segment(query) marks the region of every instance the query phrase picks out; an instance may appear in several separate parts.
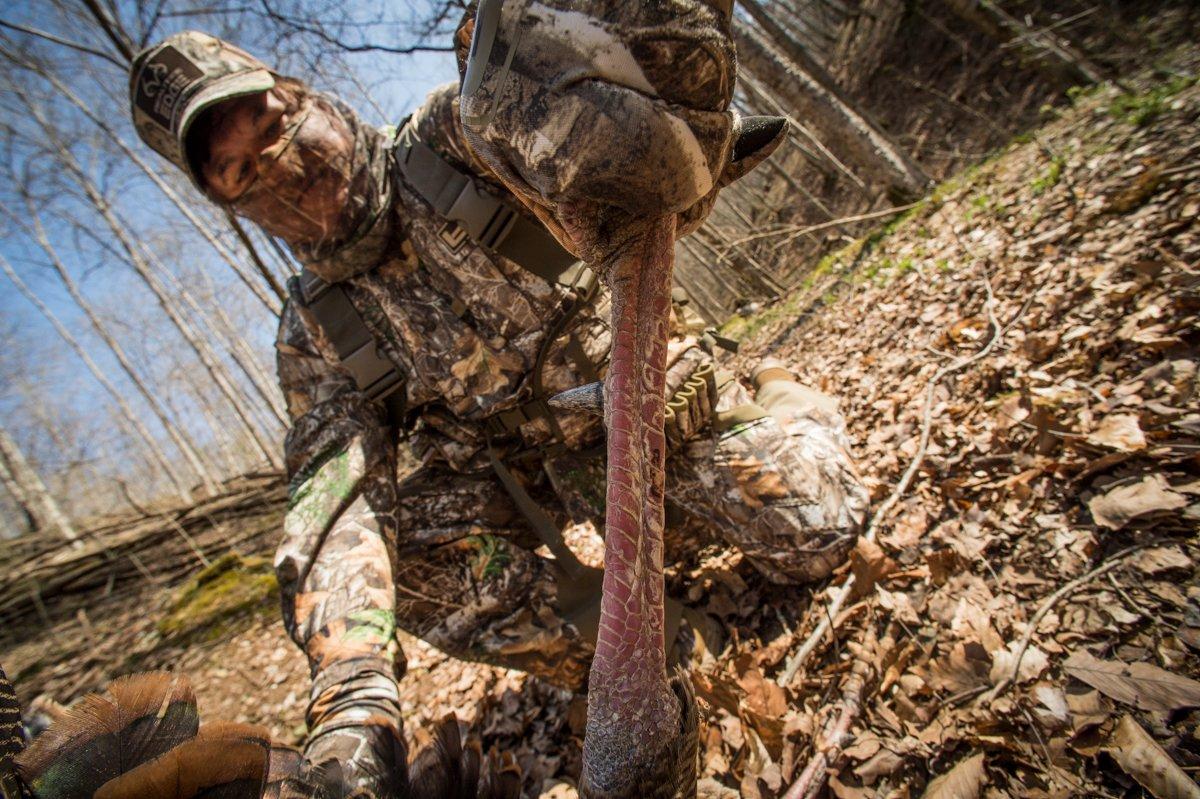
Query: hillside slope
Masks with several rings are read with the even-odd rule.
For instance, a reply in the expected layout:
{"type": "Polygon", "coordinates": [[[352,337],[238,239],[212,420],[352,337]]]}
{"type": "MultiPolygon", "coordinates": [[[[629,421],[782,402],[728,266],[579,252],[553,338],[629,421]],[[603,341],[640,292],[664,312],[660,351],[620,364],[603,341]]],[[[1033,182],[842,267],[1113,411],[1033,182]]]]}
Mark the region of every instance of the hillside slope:
{"type": "MultiPolygon", "coordinates": [[[[705,718],[703,768],[715,796],[780,797],[803,775],[825,775],[835,796],[1138,796],[1140,779],[1158,796],[1200,767],[1195,708],[1200,706],[1200,586],[1197,581],[1200,468],[1200,270],[1200,95],[1194,54],[1132,82],[1132,93],[1108,87],[1078,97],[1059,117],[948,183],[872,235],[821,261],[801,290],[757,315],[726,326],[744,344],[735,366],[772,354],[789,362],[801,378],[841,400],[878,516],[848,566],[827,583],[800,590],[767,586],[738,554],[711,543],[668,577],[672,590],[721,620],[729,632],[726,649],[695,676],[705,718]]],[[[52,629],[25,630],[3,659],[26,698],[41,690],[66,700],[133,666],[185,669],[196,681],[204,715],[267,723],[284,741],[301,739],[308,681],[302,657],[284,634],[261,560],[236,564],[257,597],[177,638],[160,620],[188,616],[197,596],[166,584],[57,618],[52,629]]],[[[405,637],[410,669],[402,687],[409,731],[451,709],[484,732],[485,742],[517,753],[531,795],[572,796],[584,710],[582,701],[514,672],[458,662],[405,637]]],[[[265,487],[255,529],[267,530],[282,513],[278,483],[265,487]]],[[[219,537],[241,539],[241,521],[218,517],[219,537]]],[[[249,549],[269,552],[271,535],[259,534],[249,549]]]]}

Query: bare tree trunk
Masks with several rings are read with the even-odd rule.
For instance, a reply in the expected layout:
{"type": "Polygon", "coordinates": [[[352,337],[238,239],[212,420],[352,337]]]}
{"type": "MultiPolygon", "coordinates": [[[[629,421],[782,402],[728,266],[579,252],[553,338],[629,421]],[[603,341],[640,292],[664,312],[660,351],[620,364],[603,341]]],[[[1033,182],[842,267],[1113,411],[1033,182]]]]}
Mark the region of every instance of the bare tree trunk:
{"type": "Polygon", "coordinates": [[[1013,46],[1044,73],[1048,72],[1053,77],[1064,77],[1077,82],[1091,84],[1103,82],[1105,78],[1102,70],[1068,43],[1051,33],[1033,29],[1001,8],[992,0],[944,0],[946,7],[957,16],[1001,45],[1013,46]]]}
{"type": "MultiPolygon", "coordinates": [[[[807,64],[799,64],[787,54],[764,41],[760,34],[736,16],[732,25],[740,63],[767,84],[775,94],[790,104],[792,115],[814,126],[824,141],[840,143],[848,158],[885,186],[894,199],[909,198],[921,194],[931,182],[927,174],[880,128],[829,85],[833,83],[810,57],[807,64]],[[811,69],[817,69],[822,78],[815,77],[811,69]]],[[[749,0],[741,0],[749,12],[751,4],[749,0]]]]}
{"type": "Polygon", "coordinates": [[[844,93],[851,95],[870,80],[882,64],[907,12],[905,0],[859,0],[853,12],[843,15],[831,53],[824,61],[829,76],[844,93]]]}
{"type": "MultiPolygon", "coordinates": [[[[255,444],[261,456],[276,468],[282,468],[282,462],[270,438],[266,437],[253,418],[253,413],[243,394],[208,342],[186,318],[151,266],[151,258],[131,241],[124,228],[105,205],[106,219],[121,242],[135,270],[155,296],[158,303],[204,367],[207,374],[223,395],[255,444]]],[[[91,194],[97,189],[89,182],[89,194],[95,200],[99,194],[91,194]]]]}
{"type": "Polygon", "coordinates": [[[281,245],[277,239],[271,236],[260,229],[259,234],[263,238],[274,253],[278,262],[282,267],[285,275],[285,279],[295,276],[298,272],[297,264],[294,255],[281,245]]]}
{"type": "Polygon", "coordinates": [[[769,112],[787,116],[796,133],[789,133],[787,141],[800,152],[805,159],[826,177],[843,177],[866,197],[870,196],[864,180],[834,154],[816,135],[794,117],[793,113],[794,109],[785,105],[765,87],[761,85],[749,72],[743,72],[739,77],[741,84],[746,90],[747,94],[762,101],[769,112]],[[810,146],[806,146],[798,140],[798,136],[803,136],[810,146]]]}
{"type": "Polygon", "coordinates": [[[759,294],[766,297],[778,297],[785,289],[780,283],[770,276],[766,269],[744,248],[734,244],[721,228],[714,224],[707,224],[697,231],[696,240],[710,249],[721,258],[750,286],[759,294]],[[723,245],[724,253],[717,251],[717,244],[723,245]],[[711,237],[714,241],[710,243],[704,240],[706,236],[711,237]]]}
{"type": "MultiPolygon", "coordinates": [[[[696,233],[679,240],[679,245],[687,251],[697,264],[701,264],[718,289],[718,295],[724,294],[726,298],[735,299],[739,296],[745,294],[743,288],[734,283],[730,282],[730,275],[720,273],[725,270],[713,269],[713,262],[716,258],[708,258],[696,248],[696,233]]],[[[719,306],[727,311],[724,302],[718,302],[719,306]]]]}
{"type": "MultiPolygon", "coordinates": [[[[21,294],[26,297],[51,324],[59,335],[83,362],[89,371],[116,403],[125,419],[151,453],[155,461],[184,499],[190,501],[191,494],[186,484],[156,440],[118,390],[74,336],[20,278],[7,261],[0,255],[0,268],[13,283],[21,294]]],[[[91,308],[82,302],[74,283],[67,280],[68,290],[92,323],[97,332],[112,348],[115,344],[100,324],[91,308]]],[[[130,378],[145,396],[149,394],[137,375],[132,372],[127,360],[118,347],[114,352],[130,378]]],[[[199,477],[206,479],[207,469],[197,461],[199,477]]],[[[188,456],[186,448],[191,446],[189,441],[179,448],[188,456]]],[[[169,431],[172,426],[160,416],[160,420],[169,431]]],[[[56,268],[61,269],[61,264],[54,258],[56,268]]],[[[191,454],[199,458],[193,449],[191,454]]],[[[213,478],[208,476],[206,483],[213,478]]]]}
{"type": "Polygon", "coordinates": [[[828,55],[838,40],[837,23],[831,26],[826,18],[831,14],[841,16],[842,11],[828,8],[829,4],[822,2],[817,6],[825,12],[820,14],[814,12],[813,4],[793,2],[788,3],[780,2],[772,4],[771,13],[785,18],[779,21],[789,29],[789,34],[798,40],[804,48],[818,58],[821,63],[828,64],[828,55]]]}
{"type": "Polygon", "coordinates": [[[9,470],[4,459],[0,457],[0,483],[8,494],[22,516],[23,528],[22,533],[28,534],[34,532],[39,526],[32,502],[14,476],[9,470]]]}
{"type": "Polygon", "coordinates": [[[0,426],[0,460],[3,464],[3,469],[19,487],[20,495],[27,504],[22,506],[38,522],[38,529],[54,528],[69,541],[76,541],[79,536],[57,503],[47,490],[41,478],[28,463],[23,454],[4,428],[0,426]]]}
{"type": "MultiPolygon", "coordinates": [[[[26,202],[34,237],[47,256],[69,294],[88,319],[96,335],[104,342],[127,377],[201,482],[207,492],[214,493],[219,489],[219,480],[197,445],[167,414],[157,396],[144,381],[128,355],[82,292],[49,240],[36,210],[27,198],[26,202]]],[[[130,410],[127,415],[140,428],[139,437],[154,439],[145,429],[137,415],[130,410]]],[[[119,392],[109,383],[106,387],[124,411],[128,408],[119,392]]],[[[190,491],[179,483],[185,497],[190,495],[190,491]]],[[[151,449],[157,461],[159,456],[151,444],[151,449]]],[[[174,473],[170,466],[164,466],[168,474],[174,473]]]]}
{"type": "MultiPolygon", "coordinates": [[[[218,333],[225,339],[229,356],[248,381],[278,424],[285,428],[290,424],[274,382],[263,372],[245,339],[226,313],[219,301],[211,301],[201,305],[196,299],[169,270],[159,269],[160,273],[167,283],[167,287],[176,294],[199,321],[212,332],[218,333]]],[[[206,277],[202,276],[211,292],[213,287],[206,277]]]]}
{"type": "Polygon", "coordinates": [[[186,319],[155,274],[146,253],[131,237],[126,226],[117,217],[110,204],[61,139],[56,129],[50,125],[43,112],[29,98],[22,96],[22,100],[51,143],[57,159],[73,177],[95,209],[102,217],[126,254],[128,262],[154,295],[159,305],[180,334],[195,353],[210,377],[220,390],[261,451],[262,456],[277,469],[283,465],[279,455],[253,422],[244,398],[211,348],[186,319]]]}
{"type": "Polygon", "coordinates": [[[705,277],[715,280],[714,270],[697,250],[690,240],[690,236],[681,239],[677,242],[690,257],[689,261],[681,260],[675,274],[687,292],[704,310],[702,314],[710,322],[719,324],[728,316],[731,309],[725,306],[725,302],[734,298],[730,292],[713,292],[705,282],[705,277]]]}
{"type": "Polygon", "coordinates": [[[277,281],[274,275],[265,262],[239,219],[230,211],[226,209],[225,214],[230,226],[243,245],[259,273],[280,300],[286,300],[287,292],[277,281]]]}
{"type": "Polygon", "coordinates": [[[246,451],[239,447],[227,424],[223,423],[199,376],[189,369],[185,369],[181,378],[190,389],[200,415],[211,435],[228,473],[237,474],[245,472],[247,467],[246,451]]]}

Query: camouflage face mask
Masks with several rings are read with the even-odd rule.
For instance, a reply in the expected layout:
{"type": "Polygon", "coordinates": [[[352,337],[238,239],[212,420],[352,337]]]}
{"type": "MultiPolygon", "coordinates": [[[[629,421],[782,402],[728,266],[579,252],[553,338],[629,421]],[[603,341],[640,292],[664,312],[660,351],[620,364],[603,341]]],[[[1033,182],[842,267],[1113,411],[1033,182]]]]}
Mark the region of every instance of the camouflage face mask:
{"type": "Polygon", "coordinates": [[[378,134],[360,122],[353,112],[331,98],[305,90],[295,102],[295,111],[287,115],[281,135],[257,157],[257,179],[228,206],[286,242],[304,259],[323,257],[359,239],[362,231],[373,223],[386,206],[385,174],[371,165],[377,160],[378,134]]]}
{"type": "Polygon", "coordinates": [[[269,232],[295,245],[314,248],[348,238],[362,214],[363,196],[355,188],[356,178],[367,171],[362,163],[363,149],[355,146],[355,130],[332,103],[319,95],[304,95],[299,99],[297,108],[287,116],[284,129],[276,141],[261,152],[257,160],[257,178],[251,186],[229,205],[235,212],[256,222],[269,232]]]}

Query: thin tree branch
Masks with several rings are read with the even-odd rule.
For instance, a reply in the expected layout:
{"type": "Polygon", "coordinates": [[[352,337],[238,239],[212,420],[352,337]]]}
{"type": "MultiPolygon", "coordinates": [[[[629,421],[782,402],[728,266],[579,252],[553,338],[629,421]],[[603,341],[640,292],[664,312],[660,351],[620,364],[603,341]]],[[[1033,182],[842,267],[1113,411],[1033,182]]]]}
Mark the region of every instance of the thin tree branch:
{"type": "MultiPolygon", "coordinates": [[[[973,355],[956,361],[941,368],[931,377],[926,386],[921,433],[916,453],[891,494],[876,510],[862,538],[870,543],[876,539],[879,526],[884,517],[899,501],[908,488],[924,459],[930,438],[933,418],[934,394],[937,387],[943,379],[987,357],[999,343],[1005,329],[996,318],[994,312],[994,299],[989,278],[985,275],[983,281],[987,298],[987,311],[992,330],[992,334],[987,344],[973,355]]],[[[785,669],[778,682],[781,686],[786,687],[807,659],[820,643],[850,594],[855,582],[854,574],[849,574],[837,595],[833,596],[824,618],[787,663],[785,669]]]]}
{"type": "Polygon", "coordinates": [[[127,64],[110,54],[81,43],[66,39],[38,29],[0,19],[0,27],[24,33],[83,53],[101,58],[123,70],[127,68],[127,64]]]}
{"type": "Polygon", "coordinates": [[[132,62],[135,55],[133,44],[131,39],[121,28],[119,23],[104,9],[100,7],[96,0],[81,0],[82,4],[92,16],[120,54],[125,58],[125,63],[121,65],[123,69],[128,68],[128,64],[132,62]]]}
{"type": "Polygon", "coordinates": [[[327,32],[324,28],[315,26],[304,21],[281,13],[272,8],[267,0],[260,0],[262,11],[268,18],[293,30],[311,35],[326,43],[347,52],[382,52],[407,55],[419,52],[453,52],[453,46],[414,45],[406,47],[399,47],[370,43],[351,44],[327,32]]]}
{"type": "Polygon", "coordinates": [[[1026,631],[1019,644],[1011,671],[989,692],[980,700],[985,704],[989,704],[1016,682],[1023,658],[1041,621],[1054,606],[1064,598],[1093,580],[1123,564],[1130,555],[1144,548],[1144,543],[1126,548],[1117,553],[1105,563],[1063,586],[1045,599],[1028,624],[1026,631]]]}

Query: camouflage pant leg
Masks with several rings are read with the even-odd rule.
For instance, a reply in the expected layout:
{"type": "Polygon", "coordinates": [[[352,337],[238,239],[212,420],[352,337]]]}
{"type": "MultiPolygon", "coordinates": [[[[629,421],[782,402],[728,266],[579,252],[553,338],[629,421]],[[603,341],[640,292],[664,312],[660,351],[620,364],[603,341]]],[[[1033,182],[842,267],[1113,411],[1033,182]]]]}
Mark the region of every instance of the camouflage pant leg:
{"type": "MultiPolygon", "coordinates": [[[[386,457],[373,457],[360,441],[315,462],[310,469],[295,476],[290,493],[284,537],[276,553],[276,571],[280,582],[284,620],[290,635],[307,655],[313,680],[306,720],[311,732],[304,752],[313,764],[336,759],[343,767],[337,772],[353,785],[385,793],[385,776],[393,773],[394,740],[402,730],[397,682],[404,674],[405,660],[395,641],[391,565],[391,511],[394,494],[394,469],[386,457]]],[[[374,441],[376,456],[383,448],[382,441],[374,441]]]]}
{"type": "MultiPolygon", "coordinates": [[[[863,522],[869,499],[850,458],[842,417],[834,411],[813,406],[786,414],[781,413],[738,425],[722,433],[711,432],[689,443],[668,459],[666,496],[687,513],[704,521],[730,543],[738,547],[767,578],[776,583],[805,582],[823,578],[844,559],[863,522]]],[[[723,389],[717,410],[727,410],[750,402],[747,391],[735,380],[723,389]]]]}
{"type": "Polygon", "coordinates": [[[489,474],[478,478],[427,466],[408,478],[399,485],[399,543],[395,566],[397,625],[453,656],[529,672],[556,685],[574,690],[583,686],[594,649],[562,615],[558,603],[558,588],[549,562],[532,551],[541,544],[496,479],[489,474]]]}

